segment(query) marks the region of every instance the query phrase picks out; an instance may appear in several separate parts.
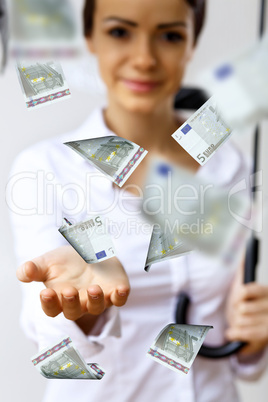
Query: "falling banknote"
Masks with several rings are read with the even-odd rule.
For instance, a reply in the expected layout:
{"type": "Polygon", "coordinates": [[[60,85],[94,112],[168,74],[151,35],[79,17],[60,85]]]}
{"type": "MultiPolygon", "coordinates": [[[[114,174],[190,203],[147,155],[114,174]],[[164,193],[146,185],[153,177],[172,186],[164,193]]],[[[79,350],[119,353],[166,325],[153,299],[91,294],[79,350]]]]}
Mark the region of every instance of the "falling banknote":
{"type": "Polygon", "coordinates": [[[221,112],[225,119],[235,128],[243,128],[251,124],[257,123],[259,120],[268,116],[268,33],[261,40],[238,56],[234,60],[222,64],[211,71],[203,73],[200,79],[209,91],[214,94],[221,112]]]}
{"type": "Polygon", "coordinates": [[[8,31],[7,12],[6,1],[4,0],[0,0],[0,73],[3,72],[7,62],[8,40],[8,31]]]}
{"type": "Polygon", "coordinates": [[[28,58],[35,57],[41,58],[56,57],[71,57],[78,54],[79,44],[79,30],[74,10],[72,4],[69,0],[59,0],[55,1],[47,0],[10,0],[10,34],[11,38],[10,49],[12,55],[16,57],[24,57],[28,58]]]}
{"type": "Polygon", "coordinates": [[[147,154],[146,150],[138,145],[130,141],[117,136],[107,136],[105,137],[95,138],[64,143],[71,148],[97,169],[109,178],[120,187],[123,185],[147,154]]]}
{"type": "Polygon", "coordinates": [[[239,255],[248,235],[248,230],[246,226],[250,203],[246,190],[233,188],[229,190],[218,187],[214,184],[210,184],[202,180],[197,176],[183,169],[155,158],[150,165],[143,193],[143,214],[154,224],[158,224],[165,233],[168,229],[181,240],[188,248],[196,249],[221,258],[231,264],[239,255]]]}
{"type": "Polygon", "coordinates": [[[100,262],[115,256],[115,249],[111,238],[107,231],[105,224],[100,216],[97,216],[88,220],[72,225],[65,217],[62,225],[59,229],[59,231],[85,261],[90,264],[100,262]]]}
{"type": "Polygon", "coordinates": [[[178,235],[173,233],[168,229],[168,227],[166,231],[161,230],[160,225],[154,225],[149,246],[148,252],[145,265],[145,270],[148,272],[152,264],[165,260],[178,257],[187,254],[193,250],[191,248],[186,246],[180,239],[178,235]]]}
{"type": "Polygon", "coordinates": [[[52,346],[41,351],[31,358],[33,364],[43,376],[49,379],[102,379],[105,373],[103,369],[98,364],[94,363],[87,364],[73,344],[70,337],[65,337],[65,338],[52,346]]]}
{"type": "Polygon", "coordinates": [[[200,108],[180,127],[171,135],[200,165],[204,165],[213,155],[218,148],[229,138],[233,130],[223,119],[218,110],[216,102],[214,97],[212,97],[200,108]]]}
{"type": "Polygon", "coordinates": [[[16,64],[16,69],[23,94],[25,98],[26,107],[30,110],[62,100],[70,98],[71,94],[60,64],[52,62],[52,61],[44,63],[20,61],[16,64]]]}
{"type": "Polygon", "coordinates": [[[214,328],[211,326],[185,325],[181,324],[169,324],[161,331],[148,351],[147,355],[159,363],[176,372],[181,371],[186,374],[187,374],[195,359],[199,350],[203,343],[209,329],[214,328]]]}

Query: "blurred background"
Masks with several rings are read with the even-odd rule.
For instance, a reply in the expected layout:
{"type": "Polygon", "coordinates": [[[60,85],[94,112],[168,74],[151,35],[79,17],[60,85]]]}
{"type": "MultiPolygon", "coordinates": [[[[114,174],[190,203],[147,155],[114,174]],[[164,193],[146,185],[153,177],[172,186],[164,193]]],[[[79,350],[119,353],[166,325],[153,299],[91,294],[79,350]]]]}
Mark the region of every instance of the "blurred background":
{"type": "MultiPolygon", "coordinates": [[[[5,200],[5,185],[13,160],[20,151],[36,142],[74,129],[82,123],[94,107],[105,103],[105,94],[100,80],[97,74],[97,67],[94,59],[88,55],[84,55],[71,61],[64,58],[61,63],[72,94],[70,99],[31,111],[27,111],[14,66],[15,60],[10,58],[6,69],[0,77],[0,127],[3,149],[0,172],[1,200],[0,205],[2,228],[0,235],[2,261],[1,272],[1,303],[3,307],[0,337],[1,351],[1,400],[6,402],[19,400],[23,402],[34,402],[41,401],[46,382],[32,365],[30,358],[37,350],[26,338],[20,327],[19,320],[21,298],[19,284],[15,277],[16,263],[12,247],[12,235],[9,223],[7,206],[5,200]]],[[[197,85],[200,71],[233,56],[254,42],[258,36],[259,17],[261,0],[208,0],[207,22],[189,69],[185,78],[185,85],[197,85]]],[[[263,201],[263,231],[257,235],[261,239],[260,260],[258,268],[257,281],[268,285],[268,254],[266,246],[268,239],[268,215],[267,211],[268,191],[268,180],[264,180],[268,173],[268,160],[265,153],[268,148],[268,120],[261,122],[260,156],[259,169],[263,171],[262,197],[263,201]]],[[[267,401],[268,389],[268,372],[259,381],[252,383],[237,382],[243,402],[267,401]]],[[[232,138],[244,152],[250,154],[252,150],[252,141],[253,133],[251,128],[242,136],[232,138]]],[[[75,18],[79,21],[84,0],[74,0],[69,2],[73,6],[75,18]]],[[[82,28],[78,25],[78,39],[82,28]]],[[[268,10],[266,10],[266,22],[268,19],[268,10]]]]}

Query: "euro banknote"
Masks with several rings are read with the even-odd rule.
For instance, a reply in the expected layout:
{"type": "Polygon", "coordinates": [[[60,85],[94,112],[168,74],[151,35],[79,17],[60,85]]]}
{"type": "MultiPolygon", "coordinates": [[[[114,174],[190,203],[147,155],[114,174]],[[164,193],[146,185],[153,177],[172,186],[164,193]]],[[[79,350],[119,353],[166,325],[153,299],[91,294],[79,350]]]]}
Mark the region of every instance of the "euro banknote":
{"type": "Polygon", "coordinates": [[[108,232],[105,224],[101,216],[94,216],[87,220],[73,225],[65,218],[63,219],[63,223],[59,230],[59,231],[65,238],[84,260],[86,262],[90,264],[100,262],[115,256],[116,254],[112,239],[108,232]]]}
{"type": "Polygon", "coordinates": [[[201,347],[209,330],[214,327],[210,326],[187,325],[181,324],[169,324],[159,333],[147,353],[147,356],[168,368],[176,372],[182,372],[187,374],[195,359],[199,350],[201,347]]]}
{"type": "Polygon", "coordinates": [[[87,364],[82,357],[79,352],[75,347],[70,337],[66,336],[67,337],[39,352],[31,358],[32,362],[40,373],[40,374],[49,379],[102,379],[105,373],[103,369],[96,363],[87,364]]]}
{"type": "Polygon", "coordinates": [[[208,101],[203,104],[191,117],[172,134],[172,136],[178,144],[186,150],[200,165],[204,165],[215,153],[220,146],[227,140],[228,140],[233,131],[230,125],[225,122],[218,109],[215,97],[211,97],[208,101]]]}
{"type": "Polygon", "coordinates": [[[108,136],[104,137],[94,138],[91,139],[75,141],[64,143],[85,159],[98,170],[120,187],[124,186],[123,185],[145,157],[148,152],[143,148],[133,142],[117,136],[108,136]]]}
{"type": "Polygon", "coordinates": [[[60,64],[52,61],[44,62],[33,62],[20,60],[16,65],[16,69],[21,88],[23,93],[27,109],[32,110],[47,105],[53,104],[58,101],[69,99],[71,95],[70,91],[60,64]]]}
{"type": "Polygon", "coordinates": [[[0,73],[3,72],[7,62],[8,44],[8,18],[7,11],[6,0],[0,0],[0,73]]]}
{"type": "Polygon", "coordinates": [[[268,33],[263,38],[232,59],[221,64],[214,68],[207,71],[200,75],[200,82],[215,97],[218,106],[224,119],[235,128],[241,129],[257,123],[260,120],[268,117],[268,33]]]}
{"type": "Polygon", "coordinates": [[[238,258],[249,234],[246,224],[250,206],[250,199],[245,189],[240,191],[236,190],[236,187],[228,189],[221,188],[214,184],[206,182],[190,172],[156,158],[150,163],[143,193],[143,213],[152,223],[160,225],[162,231],[170,230],[173,234],[177,234],[182,242],[188,247],[223,259],[231,264],[238,258]]]}
{"type": "Polygon", "coordinates": [[[10,48],[11,54],[15,57],[36,58],[40,59],[52,57],[61,58],[77,56],[81,51],[80,47],[82,42],[79,36],[78,17],[77,19],[73,4],[68,0],[59,0],[55,1],[47,0],[10,0],[9,14],[10,20],[10,35],[11,39],[10,48]]]}
{"type": "Polygon", "coordinates": [[[189,253],[193,251],[192,248],[185,245],[177,233],[174,233],[167,227],[163,231],[159,225],[154,225],[153,228],[150,242],[146,260],[145,265],[145,270],[148,272],[152,264],[154,264],[172,258],[176,258],[189,253]]]}

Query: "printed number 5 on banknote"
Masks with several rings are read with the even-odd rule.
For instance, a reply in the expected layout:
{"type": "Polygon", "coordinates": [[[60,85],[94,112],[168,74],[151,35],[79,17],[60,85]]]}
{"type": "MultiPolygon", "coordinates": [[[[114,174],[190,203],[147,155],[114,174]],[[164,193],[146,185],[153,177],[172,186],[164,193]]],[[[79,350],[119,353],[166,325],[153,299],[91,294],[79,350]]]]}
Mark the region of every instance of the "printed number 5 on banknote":
{"type": "Polygon", "coordinates": [[[86,221],[77,223],[78,224],[73,225],[64,217],[63,224],[59,229],[59,231],[72,246],[83,259],[87,263],[91,264],[103,261],[116,255],[114,246],[111,237],[107,231],[105,223],[101,216],[94,216],[86,221]]]}
{"type": "Polygon", "coordinates": [[[216,102],[213,96],[208,101],[191,116],[172,136],[177,141],[200,165],[204,165],[213,155],[218,148],[229,138],[232,132],[232,128],[226,123],[218,112],[216,102]]]}

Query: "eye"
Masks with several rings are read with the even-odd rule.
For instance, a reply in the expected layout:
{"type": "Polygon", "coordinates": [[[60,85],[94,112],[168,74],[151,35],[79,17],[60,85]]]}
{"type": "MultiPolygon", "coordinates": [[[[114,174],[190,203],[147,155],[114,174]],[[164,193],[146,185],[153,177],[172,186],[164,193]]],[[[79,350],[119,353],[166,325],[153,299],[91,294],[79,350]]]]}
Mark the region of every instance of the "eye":
{"type": "Polygon", "coordinates": [[[124,28],[114,28],[112,29],[108,32],[110,36],[112,36],[116,38],[124,38],[128,36],[128,31],[124,28]]]}
{"type": "Polygon", "coordinates": [[[180,33],[176,32],[165,32],[167,33],[163,33],[162,36],[166,41],[175,43],[183,40],[184,39],[183,37],[180,33]]]}

